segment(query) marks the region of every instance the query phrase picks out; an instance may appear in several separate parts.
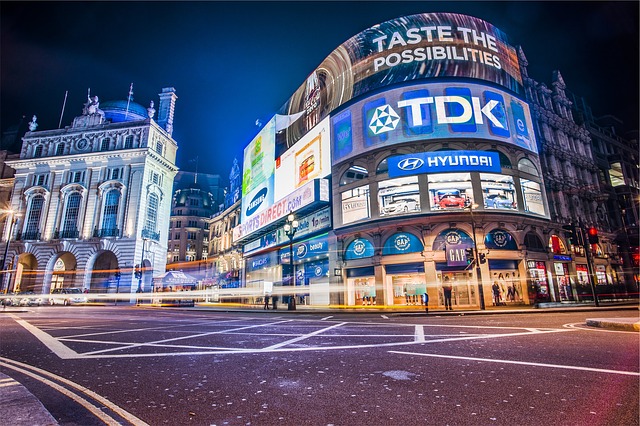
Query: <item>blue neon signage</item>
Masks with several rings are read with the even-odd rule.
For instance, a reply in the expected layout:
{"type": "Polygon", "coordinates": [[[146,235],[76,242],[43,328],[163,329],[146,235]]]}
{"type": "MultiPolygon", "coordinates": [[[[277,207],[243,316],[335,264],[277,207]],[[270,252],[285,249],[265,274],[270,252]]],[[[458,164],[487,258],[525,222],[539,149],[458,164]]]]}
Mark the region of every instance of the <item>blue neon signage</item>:
{"type": "Polygon", "coordinates": [[[485,151],[439,151],[435,152],[426,152],[396,156],[388,158],[389,173],[389,177],[397,177],[428,173],[459,172],[475,171],[500,173],[501,169],[498,153],[485,151]]]}

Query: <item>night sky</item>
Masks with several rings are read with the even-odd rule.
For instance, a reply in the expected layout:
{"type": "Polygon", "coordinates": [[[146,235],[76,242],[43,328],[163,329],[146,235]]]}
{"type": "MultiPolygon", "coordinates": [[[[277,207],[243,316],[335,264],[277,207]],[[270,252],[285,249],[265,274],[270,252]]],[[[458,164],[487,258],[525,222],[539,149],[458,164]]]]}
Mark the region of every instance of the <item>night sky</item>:
{"type": "Polygon", "coordinates": [[[512,46],[521,45],[529,62],[529,76],[551,87],[552,70],[560,70],[570,91],[586,98],[596,115],[614,114],[624,121],[626,130],[638,130],[638,61],[639,55],[638,2],[369,2],[304,2],[0,2],[1,36],[1,83],[0,102],[2,131],[17,124],[21,116],[38,115],[39,130],[57,129],[65,93],[69,91],[62,127],[70,125],[74,117],[81,114],[88,88],[103,101],[126,98],[131,82],[134,86],[134,101],[146,107],[152,99],[158,107],[158,95],[163,87],[175,87],[178,95],[173,134],[179,145],[178,167],[193,171],[196,165],[188,160],[199,157],[199,172],[221,174],[226,180],[234,157],[241,161],[243,149],[258,131],[255,120],[268,121],[330,52],[352,36],[375,24],[406,15],[429,12],[453,12],[467,14],[488,21],[506,33],[512,46]]]}

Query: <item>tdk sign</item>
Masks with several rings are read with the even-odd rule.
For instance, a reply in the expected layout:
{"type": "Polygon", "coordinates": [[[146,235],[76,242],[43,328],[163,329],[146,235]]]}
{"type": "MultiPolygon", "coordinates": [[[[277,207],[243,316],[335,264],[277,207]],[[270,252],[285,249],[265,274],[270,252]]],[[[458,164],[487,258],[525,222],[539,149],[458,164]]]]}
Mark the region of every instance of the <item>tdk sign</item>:
{"type": "Polygon", "coordinates": [[[428,173],[459,172],[467,172],[472,171],[501,173],[501,169],[499,161],[499,156],[497,152],[477,151],[435,151],[389,157],[388,162],[389,172],[389,177],[397,177],[428,173]]]}
{"type": "MultiPolygon", "coordinates": [[[[436,124],[461,124],[471,122],[478,125],[484,124],[486,119],[494,126],[500,129],[507,130],[507,126],[502,112],[495,111],[499,105],[504,112],[504,105],[493,99],[483,102],[479,97],[447,96],[432,96],[398,101],[397,108],[407,108],[410,122],[414,126],[423,126],[423,106],[428,105],[434,105],[436,124]]],[[[396,111],[389,104],[376,109],[368,126],[375,135],[394,130],[400,118],[396,111]]]]}

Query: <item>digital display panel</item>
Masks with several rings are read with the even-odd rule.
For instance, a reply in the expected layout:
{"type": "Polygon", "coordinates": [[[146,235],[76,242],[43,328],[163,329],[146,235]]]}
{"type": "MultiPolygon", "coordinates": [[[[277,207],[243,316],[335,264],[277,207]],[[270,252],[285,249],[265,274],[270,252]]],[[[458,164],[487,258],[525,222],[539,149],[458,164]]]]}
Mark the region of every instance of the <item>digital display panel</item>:
{"type": "Polygon", "coordinates": [[[372,149],[401,143],[434,139],[489,139],[513,145],[537,154],[537,149],[529,107],[527,103],[501,90],[473,83],[431,83],[398,88],[380,93],[360,101],[349,107],[349,114],[342,112],[333,118],[334,132],[332,163],[336,164],[372,149]]]}
{"type": "Polygon", "coordinates": [[[267,123],[245,149],[244,156],[242,182],[242,202],[241,221],[245,222],[254,217],[273,204],[274,200],[275,140],[275,117],[267,123]]]}
{"type": "Polygon", "coordinates": [[[275,200],[281,199],[294,191],[301,186],[313,179],[325,177],[331,173],[330,138],[329,117],[315,127],[308,133],[289,150],[276,159],[275,168],[275,200]]]}
{"type": "Polygon", "coordinates": [[[279,154],[290,147],[318,122],[344,103],[359,96],[382,87],[408,81],[435,77],[482,79],[502,86],[521,94],[522,81],[517,53],[510,44],[506,35],[491,24],[474,17],[452,13],[427,13],[407,16],[384,22],[363,31],[336,48],[310,75],[279,112],[288,128],[278,136],[279,154]]]}

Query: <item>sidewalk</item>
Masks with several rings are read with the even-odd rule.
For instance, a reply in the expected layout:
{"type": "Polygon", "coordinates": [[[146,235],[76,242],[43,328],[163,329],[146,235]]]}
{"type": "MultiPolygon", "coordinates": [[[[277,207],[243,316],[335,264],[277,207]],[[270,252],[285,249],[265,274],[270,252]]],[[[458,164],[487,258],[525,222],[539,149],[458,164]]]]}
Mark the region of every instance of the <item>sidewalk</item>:
{"type": "Polygon", "coordinates": [[[32,394],[21,384],[7,375],[0,373],[0,418],[2,422],[6,421],[9,424],[17,426],[31,426],[35,425],[42,426],[58,425],[58,423],[37,398],[32,394]]]}

